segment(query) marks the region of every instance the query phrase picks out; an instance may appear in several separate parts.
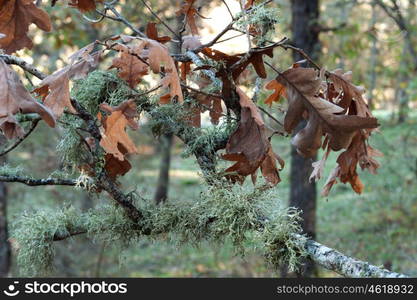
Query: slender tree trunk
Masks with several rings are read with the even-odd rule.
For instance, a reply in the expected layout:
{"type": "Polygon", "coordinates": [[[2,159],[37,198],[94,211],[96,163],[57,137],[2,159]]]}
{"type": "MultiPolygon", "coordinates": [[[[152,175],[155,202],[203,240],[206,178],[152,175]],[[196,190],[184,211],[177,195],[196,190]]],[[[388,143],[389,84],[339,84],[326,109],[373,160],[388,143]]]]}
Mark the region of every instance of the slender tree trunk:
{"type": "MultiPolygon", "coordinates": [[[[368,106],[372,109],[374,105],[374,98],[373,94],[376,86],[376,80],[377,76],[376,69],[378,58],[379,51],[378,50],[378,43],[376,35],[371,37],[372,41],[372,46],[370,52],[370,71],[369,78],[370,84],[369,82],[368,97],[368,106]]],[[[371,32],[375,32],[375,28],[377,21],[377,14],[376,5],[377,4],[373,3],[372,10],[372,15],[370,23],[370,28],[371,32]]]]}
{"type": "MultiPolygon", "coordinates": [[[[171,156],[171,150],[173,142],[173,137],[172,133],[168,133],[161,136],[160,143],[160,149],[161,159],[159,173],[158,181],[154,197],[154,201],[158,204],[166,201],[168,196],[169,180],[169,175],[171,156]]],[[[180,30],[182,26],[183,16],[176,16],[176,29],[177,33],[181,36],[180,30]]],[[[182,46],[182,40],[178,43],[173,43],[172,49],[173,53],[180,54],[182,46]]]]}
{"type": "Polygon", "coordinates": [[[396,91],[395,96],[398,102],[398,123],[403,123],[407,119],[408,113],[408,94],[406,90],[406,86],[409,79],[407,63],[407,58],[406,54],[407,52],[405,44],[402,53],[403,53],[400,64],[399,80],[398,87],[396,91]]]}
{"type": "Polygon", "coordinates": [[[157,186],[155,193],[154,200],[158,204],[167,200],[168,191],[169,185],[169,175],[171,155],[171,151],[173,140],[173,134],[166,134],[160,137],[160,151],[161,157],[159,174],[157,186]]]}
{"type": "MultiPolygon", "coordinates": [[[[8,240],[9,236],[8,235],[7,210],[7,187],[4,182],[0,182],[0,278],[7,276],[9,272],[11,263],[11,249],[10,244],[8,240]]],[[[0,165],[5,164],[6,159],[3,155],[0,159],[0,165]]],[[[5,139],[2,134],[0,137],[0,144],[4,143],[5,139]]]]}
{"type": "MultiPolygon", "coordinates": [[[[290,193],[289,206],[299,208],[302,212],[302,227],[305,233],[310,237],[314,239],[316,235],[316,187],[315,183],[310,183],[309,179],[312,169],[312,158],[306,159],[299,155],[294,147],[292,147],[291,154],[290,189],[290,193]]],[[[292,26],[293,42],[297,47],[301,48],[314,59],[318,58],[320,50],[318,23],[319,13],[319,0],[311,0],[307,1],[301,0],[291,0],[292,20],[292,26]]],[[[304,268],[297,276],[311,277],[315,271],[314,263],[309,260],[304,264],[304,268]]],[[[298,53],[293,53],[293,58],[297,61],[302,59],[298,53]]],[[[296,128],[295,133],[305,126],[305,121],[296,128]]]]}

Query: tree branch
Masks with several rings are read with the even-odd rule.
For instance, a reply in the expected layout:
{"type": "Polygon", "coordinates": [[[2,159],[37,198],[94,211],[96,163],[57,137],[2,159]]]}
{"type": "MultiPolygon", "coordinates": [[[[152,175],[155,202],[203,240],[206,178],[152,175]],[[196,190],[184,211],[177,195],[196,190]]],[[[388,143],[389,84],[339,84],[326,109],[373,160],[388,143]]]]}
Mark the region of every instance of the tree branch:
{"type": "MultiPolygon", "coordinates": [[[[294,235],[293,238],[303,246],[311,259],[318,264],[327,269],[335,272],[345,277],[358,278],[407,278],[408,276],[404,274],[394,272],[372,265],[367,262],[350,257],[334,249],[328,247],[310,239],[305,240],[304,236],[298,235],[294,235]]],[[[77,228],[62,232],[56,232],[53,238],[54,241],[59,241],[82,234],[87,233],[87,229],[83,228],[77,228]]]]}
{"type": "Polygon", "coordinates": [[[0,156],[3,156],[15,149],[18,146],[32,133],[37,126],[41,118],[38,117],[32,121],[32,123],[28,131],[21,137],[12,145],[0,153],[0,156]]]}
{"type": "Polygon", "coordinates": [[[59,179],[53,178],[39,179],[35,179],[30,177],[16,176],[11,176],[3,175],[1,176],[0,177],[0,182],[15,182],[22,183],[29,186],[38,186],[53,185],[74,186],[77,184],[76,180],[70,179],[59,179]]]}
{"type": "MultiPolygon", "coordinates": [[[[305,248],[310,257],[313,261],[327,269],[335,272],[345,277],[350,277],[357,278],[362,277],[369,278],[369,277],[376,278],[404,278],[409,276],[394,272],[372,265],[367,262],[358,260],[348,256],[334,249],[328,247],[308,238],[305,244],[305,248]]],[[[295,236],[295,238],[299,238],[302,236],[295,236]]]]}
{"type": "Polygon", "coordinates": [[[0,58],[3,59],[6,64],[11,64],[16,65],[20,67],[24,70],[31,74],[40,79],[44,79],[46,76],[45,74],[37,69],[32,65],[28,63],[24,60],[18,57],[10,55],[2,54],[0,54],[0,58]]]}

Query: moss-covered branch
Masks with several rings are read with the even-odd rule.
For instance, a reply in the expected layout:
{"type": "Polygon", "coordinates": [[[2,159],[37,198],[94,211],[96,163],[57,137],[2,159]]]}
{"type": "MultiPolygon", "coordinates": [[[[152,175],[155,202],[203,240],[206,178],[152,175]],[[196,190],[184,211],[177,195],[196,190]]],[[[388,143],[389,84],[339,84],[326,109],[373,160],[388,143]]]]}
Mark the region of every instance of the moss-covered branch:
{"type": "Polygon", "coordinates": [[[34,186],[55,185],[72,186],[76,186],[77,184],[77,180],[67,179],[48,178],[42,179],[35,179],[30,177],[18,176],[14,176],[2,175],[4,176],[0,176],[0,182],[15,182],[22,183],[29,186],[34,186]]]}
{"type": "MultiPolygon", "coordinates": [[[[348,256],[336,250],[321,244],[313,240],[310,239],[305,242],[305,248],[310,258],[317,263],[327,269],[335,272],[345,277],[361,278],[365,277],[380,278],[401,278],[408,277],[406,275],[390,271],[385,269],[348,256]]],[[[294,238],[299,238],[301,237],[295,234],[294,238]]]]}

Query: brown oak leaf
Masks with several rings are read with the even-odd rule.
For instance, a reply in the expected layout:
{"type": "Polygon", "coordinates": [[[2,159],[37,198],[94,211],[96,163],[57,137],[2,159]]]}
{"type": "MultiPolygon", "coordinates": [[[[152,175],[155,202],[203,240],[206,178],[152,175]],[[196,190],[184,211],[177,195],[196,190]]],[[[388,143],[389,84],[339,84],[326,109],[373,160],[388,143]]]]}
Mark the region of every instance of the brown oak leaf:
{"type": "Polygon", "coordinates": [[[38,87],[33,91],[42,97],[44,104],[52,110],[56,118],[59,118],[66,107],[70,112],[75,113],[75,111],[71,103],[69,85],[71,79],[75,80],[84,78],[87,74],[97,67],[101,53],[100,51],[90,54],[83,50],[90,49],[93,47],[87,46],[70,57],[70,59],[73,63],[57,71],[43,79],[38,87]]]}
{"type": "Polygon", "coordinates": [[[272,106],[272,103],[275,102],[279,102],[280,98],[285,95],[285,86],[278,82],[274,79],[275,80],[272,80],[265,85],[265,89],[270,90],[274,90],[274,93],[272,94],[264,101],[266,105],[272,106]]]}
{"type": "Polygon", "coordinates": [[[135,45],[129,47],[125,45],[119,44],[112,48],[120,52],[120,57],[114,58],[110,67],[111,68],[117,68],[119,71],[118,76],[127,82],[130,87],[134,88],[142,79],[142,77],[148,74],[148,65],[138,58],[143,50],[141,46],[135,45]]]}
{"type": "Polygon", "coordinates": [[[76,8],[82,12],[86,12],[91,11],[96,9],[96,3],[101,2],[102,4],[103,0],[69,0],[69,1],[68,5],[76,8]]]}
{"type": "Polygon", "coordinates": [[[47,32],[51,31],[52,27],[50,19],[47,13],[43,10],[37,7],[32,0],[0,0],[0,32],[6,36],[0,39],[0,48],[4,50],[6,54],[10,54],[25,47],[31,50],[33,43],[27,34],[29,27],[32,23],[42,30],[47,32]]]}
{"type": "Polygon", "coordinates": [[[287,132],[291,133],[292,131],[304,117],[307,119],[307,125],[294,136],[292,143],[297,149],[298,152],[307,157],[313,157],[322,144],[321,139],[324,134],[329,135],[329,147],[335,151],[348,147],[353,137],[359,129],[374,128],[378,126],[376,118],[370,117],[364,117],[356,115],[345,115],[343,108],[319,96],[319,90],[322,84],[321,80],[314,69],[297,67],[289,69],[276,78],[277,82],[285,86],[286,94],[289,104],[288,110],[284,122],[284,127],[287,132]]]}
{"type": "Polygon", "coordinates": [[[158,33],[156,26],[156,23],[152,22],[150,22],[147,24],[146,31],[146,36],[151,39],[158,41],[158,42],[163,44],[168,42],[172,39],[168,36],[159,36],[158,33]]]}
{"type": "Polygon", "coordinates": [[[260,167],[264,177],[270,184],[275,185],[280,181],[278,170],[277,161],[283,167],[283,160],[276,155],[273,151],[266,132],[264,123],[260,114],[256,106],[248,96],[242,90],[238,89],[236,91],[240,98],[241,112],[241,119],[238,127],[230,137],[226,147],[226,153],[222,158],[236,163],[225,170],[227,178],[234,182],[243,182],[246,176],[251,175],[253,181],[256,180],[256,172],[260,167]]]}
{"type": "Polygon", "coordinates": [[[177,16],[181,16],[183,13],[185,16],[185,20],[187,24],[190,28],[192,35],[198,35],[198,28],[196,22],[196,17],[198,13],[197,9],[193,6],[195,2],[195,0],[185,0],[182,5],[180,11],[179,9],[176,13],[177,16]]]}
{"type": "Polygon", "coordinates": [[[18,76],[4,61],[0,59],[0,127],[6,137],[10,139],[21,137],[24,133],[15,116],[17,113],[21,113],[25,114],[30,113],[38,113],[47,124],[52,127],[55,127],[55,119],[52,112],[46,107],[35,100],[25,88],[18,76]]]}
{"type": "Polygon", "coordinates": [[[110,114],[103,119],[99,113],[99,119],[102,119],[103,129],[102,138],[100,144],[107,153],[112,155],[120,161],[124,161],[125,157],[125,154],[133,154],[138,152],[135,145],[126,132],[126,127],[128,126],[134,130],[138,130],[138,123],[134,120],[137,115],[136,105],[133,100],[128,100],[116,107],[112,107],[104,103],[100,105],[100,108],[110,114]],[[121,146],[124,151],[121,151],[121,146]]]}

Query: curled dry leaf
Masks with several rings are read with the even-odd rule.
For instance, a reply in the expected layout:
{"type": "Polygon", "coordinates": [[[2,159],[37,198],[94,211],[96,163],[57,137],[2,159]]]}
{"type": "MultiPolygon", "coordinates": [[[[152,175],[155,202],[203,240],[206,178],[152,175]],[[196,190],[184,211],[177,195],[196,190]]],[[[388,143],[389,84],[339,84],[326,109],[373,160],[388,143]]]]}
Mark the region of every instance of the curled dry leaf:
{"type": "Polygon", "coordinates": [[[20,137],[24,134],[23,130],[18,123],[15,116],[18,113],[38,113],[47,124],[52,127],[55,127],[55,119],[51,111],[46,107],[35,100],[25,88],[17,75],[4,61],[0,59],[0,127],[6,137],[9,139],[20,137]]]}
{"type": "Polygon", "coordinates": [[[75,113],[75,109],[71,105],[69,85],[71,79],[77,80],[85,77],[90,72],[97,67],[101,53],[100,51],[90,54],[94,46],[88,45],[70,57],[72,63],[48,76],[40,82],[40,86],[33,91],[42,97],[44,104],[52,110],[56,118],[60,117],[66,107],[70,112],[75,113]]]}
{"type": "Polygon", "coordinates": [[[198,13],[197,9],[193,6],[196,1],[194,0],[185,0],[182,5],[180,11],[179,9],[176,13],[177,16],[185,15],[185,21],[186,23],[189,27],[192,35],[198,35],[198,28],[196,22],[196,17],[198,13]]]}
{"type": "Polygon", "coordinates": [[[82,12],[86,12],[95,10],[96,8],[96,3],[101,3],[105,1],[101,0],[67,0],[69,1],[68,5],[76,8],[82,12]]]}
{"type": "Polygon", "coordinates": [[[285,86],[278,82],[274,79],[275,80],[272,80],[265,85],[265,89],[270,90],[274,90],[274,93],[269,96],[264,102],[271,107],[273,102],[279,102],[281,96],[285,96],[285,86]]]}
{"type": "Polygon", "coordinates": [[[255,180],[258,168],[261,168],[262,174],[269,183],[274,185],[281,181],[278,172],[277,161],[283,167],[283,160],[276,155],[273,151],[270,143],[269,138],[266,134],[265,126],[261,116],[256,106],[248,96],[238,88],[237,92],[240,98],[241,112],[241,119],[238,127],[230,137],[226,147],[226,154],[222,156],[226,160],[237,162],[226,170],[226,177],[233,181],[243,182],[246,176],[251,175],[253,180],[255,180]]]}
{"type": "Polygon", "coordinates": [[[125,45],[119,44],[112,48],[118,52],[119,50],[120,56],[113,59],[112,64],[109,68],[117,68],[119,71],[118,76],[127,82],[130,87],[133,88],[142,80],[142,77],[148,74],[148,65],[138,58],[143,50],[143,48],[139,45],[135,45],[128,47],[125,45]]]}
{"type": "Polygon", "coordinates": [[[135,130],[139,129],[135,118],[137,115],[136,105],[133,100],[128,100],[114,108],[106,104],[101,104],[100,108],[110,114],[109,116],[102,118],[100,114],[98,119],[102,119],[103,129],[102,138],[100,144],[107,153],[112,155],[120,161],[125,160],[125,154],[130,154],[137,153],[137,149],[135,145],[127,134],[126,131],[126,125],[135,130]],[[121,146],[125,151],[120,151],[121,146]]]}
{"type": "Polygon", "coordinates": [[[158,42],[163,44],[168,42],[172,39],[168,36],[159,36],[158,33],[156,26],[156,23],[150,22],[147,24],[146,31],[146,36],[150,39],[156,40],[158,42]]]}
{"type": "Polygon", "coordinates": [[[292,142],[299,153],[307,157],[314,157],[320,147],[327,150],[321,160],[313,163],[313,171],[309,180],[319,180],[322,176],[324,165],[330,151],[346,150],[340,154],[337,160],[338,165],[331,173],[323,189],[322,195],[327,195],[334,184],[338,181],[345,183],[350,183],[355,192],[361,193],[364,187],[356,171],[358,163],[364,169],[375,172],[379,165],[373,157],[381,154],[366,144],[369,135],[378,125],[377,121],[370,112],[362,96],[364,89],[351,83],[352,76],[350,72],[344,73],[340,70],[330,72],[325,82],[323,69],[320,75],[313,69],[294,66],[277,77],[276,81],[285,87],[285,95],[289,103],[288,109],[284,122],[284,129],[290,133],[303,119],[307,120],[306,126],[293,137],[292,142]],[[321,141],[324,135],[324,142],[321,141]]]}
{"type": "Polygon", "coordinates": [[[290,133],[306,115],[307,125],[294,136],[292,143],[297,149],[298,152],[307,157],[313,157],[321,146],[322,135],[327,134],[329,137],[329,147],[335,151],[349,147],[353,137],[358,130],[375,128],[378,126],[376,118],[355,115],[343,114],[344,110],[343,108],[321,97],[319,89],[321,85],[321,81],[315,69],[298,67],[289,69],[277,77],[277,82],[285,86],[286,94],[289,104],[288,110],[284,122],[284,129],[290,133]]]}
{"type": "Polygon", "coordinates": [[[37,7],[32,0],[0,0],[0,32],[6,36],[0,39],[0,48],[4,50],[6,54],[10,54],[25,47],[31,50],[33,43],[27,34],[29,26],[33,23],[40,29],[47,32],[51,31],[52,27],[50,19],[47,13],[43,10],[37,7]]]}
{"type": "Polygon", "coordinates": [[[252,64],[258,76],[262,78],[266,78],[267,76],[263,60],[263,55],[266,55],[272,58],[273,56],[273,48],[268,48],[258,51],[254,51],[254,52],[231,55],[226,54],[218,50],[213,49],[209,48],[203,48],[202,53],[216,61],[223,61],[228,69],[233,66],[234,69],[232,73],[233,79],[237,79],[242,72],[248,67],[248,65],[252,64]]]}
{"type": "Polygon", "coordinates": [[[182,93],[180,80],[175,63],[170,54],[167,47],[155,40],[130,36],[122,35],[119,37],[126,45],[132,55],[138,56],[149,64],[150,69],[157,74],[165,74],[160,83],[165,88],[169,88],[169,92],[166,94],[160,97],[160,103],[162,104],[170,102],[173,99],[181,103],[185,100],[182,93]],[[136,53],[131,49],[135,48],[136,53]]]}
{"type": "Polygon", "coordinates": [[[190,93],[190,96],[198,101],[199,105],[191,105],[187,107],[189,112],[188,116],[188,120],[191,125],[195,127],[201,127],[201,113],[208,110],[209,111],[210,119],[212,124],[217,125],[223,113],[222,102],[221,98],[209,95],[198,93],[190,93]]]}

